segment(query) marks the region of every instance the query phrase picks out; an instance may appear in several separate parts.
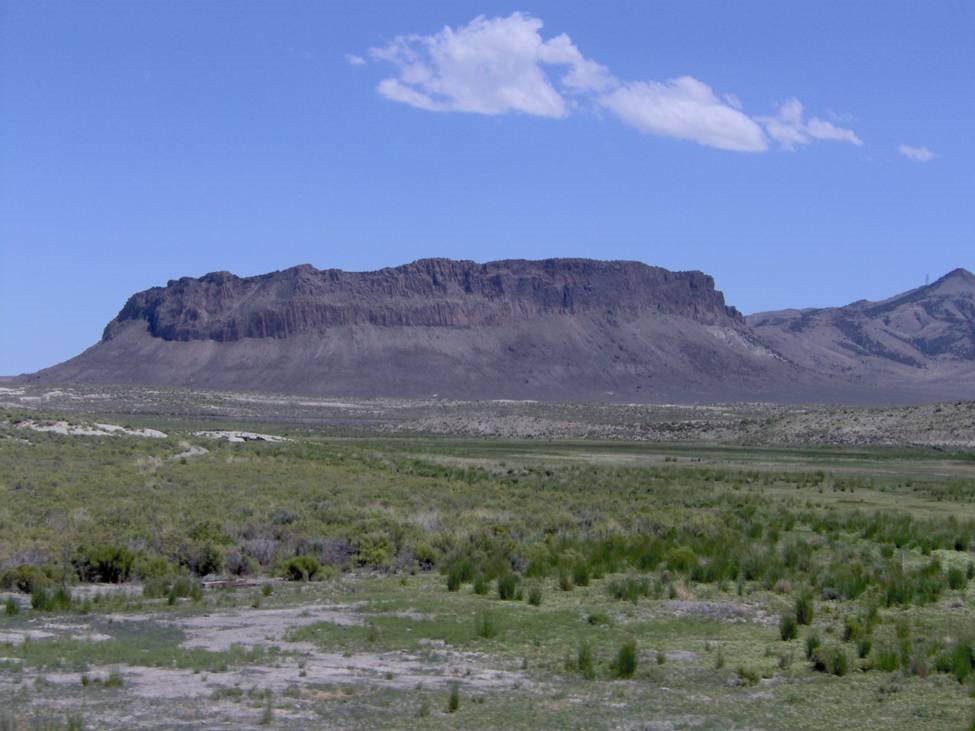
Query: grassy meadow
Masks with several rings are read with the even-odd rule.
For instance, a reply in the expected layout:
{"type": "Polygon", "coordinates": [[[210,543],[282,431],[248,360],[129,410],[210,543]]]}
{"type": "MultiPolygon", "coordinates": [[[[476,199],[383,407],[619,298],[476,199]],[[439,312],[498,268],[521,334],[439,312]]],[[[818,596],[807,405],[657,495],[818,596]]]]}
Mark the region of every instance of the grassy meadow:
{"type": "Polygon", "coordinates": [[[811,448],[422,437],[340,436],[308,425],[221,423],[145,414],[115,423],[163,430],[165,438],[66,435],[21,428],[24,418],[43,423],[37,413],[7,411],[0,427],[0,592],[0,728],[208,727],[485,728],[783,728],[970,729],[975,714],[975,460],[970,453],[927,450],[811,448]],[[197,436],[201,429],[249,429],[285,437],[287,441],[231,443],[197,436]]]}

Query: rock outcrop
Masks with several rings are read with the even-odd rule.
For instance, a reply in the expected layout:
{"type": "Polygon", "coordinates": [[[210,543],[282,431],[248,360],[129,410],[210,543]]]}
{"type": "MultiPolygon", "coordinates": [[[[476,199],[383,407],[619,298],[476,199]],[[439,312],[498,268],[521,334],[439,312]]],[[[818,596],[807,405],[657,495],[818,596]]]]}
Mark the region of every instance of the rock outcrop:
{"type": "Polygon", "coordinates": [[[975,276],[958,269],[933,284],[881,302],[858,302],[839,308],[762,313],[745,318],[726,303],[710,277],[700,272],[674,272],[636,262],[566,259],[477,262],[428,259],[398,267],[359,273],[302,266],[254,277],[238,277],[226,272],[176,280],[132,296],[95,346],[69,361],[24,378],[38,382],[180,386],[338,396],[655,402],[755,401],[893,404],[975,397],[975,276]]]}
{"type": "Polygon", "coordinates": [[[360,273],[301,266],[256,277],[239,278],[227,272],[210,273],[198,279],[184,278],[134,295],[103,334],[108,341],[129,321],[145,320],[150,335],[167,340],[212,340],[223,342],[252,338],[285,338],[305,333],[325,334],[334,328],[348,326],[466,328],[502,326],[550,315],[598,314],[626,318],[657,314],[684,316],[703,323],[741,322],[740,314],[726,306],[711,277],[699,272],[674,272],[636,262],[608,262],[574,259],[496,261],[484,264],[444,259],[424,259],[399,267],[360,273]]]}

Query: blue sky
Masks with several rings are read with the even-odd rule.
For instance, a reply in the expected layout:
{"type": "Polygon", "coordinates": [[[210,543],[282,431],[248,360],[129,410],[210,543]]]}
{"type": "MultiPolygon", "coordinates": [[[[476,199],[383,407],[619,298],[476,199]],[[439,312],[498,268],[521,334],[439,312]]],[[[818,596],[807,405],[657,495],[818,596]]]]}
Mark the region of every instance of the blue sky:
{"type": "Polygon", "coordinates": [[[820,306],[891,295],[960,266],[975,270],[975,5],[970,2],[654,2],[505,4],[494,2],[0,2],[0,374],[35,370],[72,356],[94,342],[131,293],[179,277],[226,269],[245,276],[303,263],[363,271],[435,255],[478,260],[564,256],[634,259],[674,269],[700,269],[713,275],[729,302],[745,312],[792,306],[820,306]]]}

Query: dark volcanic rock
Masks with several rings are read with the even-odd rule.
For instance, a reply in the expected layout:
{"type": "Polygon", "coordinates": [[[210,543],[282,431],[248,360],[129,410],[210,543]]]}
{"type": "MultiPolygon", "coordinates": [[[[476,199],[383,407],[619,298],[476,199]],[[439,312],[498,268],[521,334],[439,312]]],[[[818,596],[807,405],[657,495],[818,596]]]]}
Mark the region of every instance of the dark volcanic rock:
{"type": "Polygon", "coordinates": [[[303,266],[245,279],[223,272],[182,279],[134,295],[106,328],[101,342],[76,358],[32,376],[46,382],[133,383],[362,396],[445,396],[463,398],[533,398],[578,400],[712,400],[732,393],[751,394],[770,384],[790,382],[794,368],[753,338],[742,316],[724,302],[711,277],[699,272],[673,272],[636,262],[555,259],[542,261],[509,260],[485,263],[431,259],[373,272],[354,273],[303,266]]]}
{"type": "Polygon", "coordinates": [[[246,279],[224,272],[182,279],[134,295],[105,330],[102,341],[75,358],[25,378],[48,383],[142,384],[360,397],[422,397],[695,402],[741,400],[800,402],[894,403],[975,397],[975,276],[959,269],[933,284],[881,302],[858,302],[843,308],[765,313],[744,318],[726,303],[710,277],[699,272],[673,272],[639,263],[569,259],[475,262],[429,259],[399,267],[356,273],[303,266],[246,279]]]}
{"type": "Polygon", "coordinates": [[[399,267],[360,273],[318,269],[305,265],[256,277],[240,278],[226,272],[211,273],[198,279],[185,278],[134,295],[104,333],[107,341],[129,320],[146,320],[151,335],[167,340],[196,340],[235,341],[244,338],[284,338],[303,333],[325,333],[334,328],[353,325],[464,328],[505,325],[548,315],[573,315],[590,313],[627,318],[650,314],[678,315],[709,323],[741,319],[739,313],[726,306],[711,277],[699,272],[673,272],[636,262],[609,262],[573,259],[537,261],[511,260],[485,263],[430,258],[399,267]]]}

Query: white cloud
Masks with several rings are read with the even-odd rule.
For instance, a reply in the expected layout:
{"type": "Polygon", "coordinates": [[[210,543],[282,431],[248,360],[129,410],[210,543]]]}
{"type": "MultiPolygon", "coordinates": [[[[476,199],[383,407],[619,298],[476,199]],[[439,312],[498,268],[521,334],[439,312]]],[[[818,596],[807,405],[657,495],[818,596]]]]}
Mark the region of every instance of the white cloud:
{"type": "Polygon", "coordinates": [[[927,162],[938,156],[926,147],[915,147],[902,144],[897,148],[900,154],[912,160],[919,162],[927,162]]]}
{"type": "MultiPolygon", "coordinates": [[[[378,82],[377,91],[386,98],[428,111],[497,115],[514,112],[559,119],[579,108],[601,108],[611,110],[620,120],[644,133],[687,140],[725,150],[756,152],[768,150],[770,136],[788,150],[815,140],[838,140],[860,145],[861,141],[853,131],[815,117],[804,121],[802,105],[795,99],[783,104],[775,118],[753,118],[745,113],[740,99],[732,93],[717,95],[710,86],[688,75],[666,81],[620,81],[604,66],[584,56],[565,33],[545,40],[541,35],[542,20],[517,11],[504,19],[481,16],[458,28],[445,27],[434,35],[400,35],[384,46],[370,49],[371,59],[393,65],[395,74],[378,82]]],[[[355,65],[366,60],[350,54],[346,60],[355,65]]]]}
{"type": "Polygon", "coordinates": [[[814,117],[805,122],[803,105],[796,99],[791,99],[781,105],[775,117],[757,117],[756,119],[765,125],[766,132],[785,149],[792,150],[799,145],[809,144],[813,140],[827,140],[848,142],[857,145],[862,145],[862,142],[853,130],[839,127],[828,121],[814,117]]]}
{"type": "Polygon", "coordinates": [[[345,55],[345,60],[349,65],[356,66],[361,66],[366,64],[366,60],[361,56],[354,54],[349,53],[345,55]]]}
{"type": "Polygon", "coordinates": [[[755,152],[766,150],[768,146],[766,137],[760,126],[742,112],[717,98],[709,86],[689,76],[685,76],[665,82],[630,82],[599,98],[599,102],[614,112],[624,121],[645,133],[696,141],[701,144],[727,150],[755,152]]]}
{"type": "Polygon", "coordinates": [[[548,72],[550,67],[568,67],[559,83],[569,91],[581,92],[602,89],[615,83],[604,67],[582,56],[566,34],[544,41],[540,34],[541,20],[517,12],[506,18],[477,17],[467,25],[457,29],[447,28],[432,36],[400,36],[384,47],[371,49],[373,59],[391,63],[398,71],[397,76],[383,79],[377,90],[388,98],[431,111],[461,111],[492,115],[514,112],[557,118],[567,115],[567,100],[556,88],[548,72]]]}

